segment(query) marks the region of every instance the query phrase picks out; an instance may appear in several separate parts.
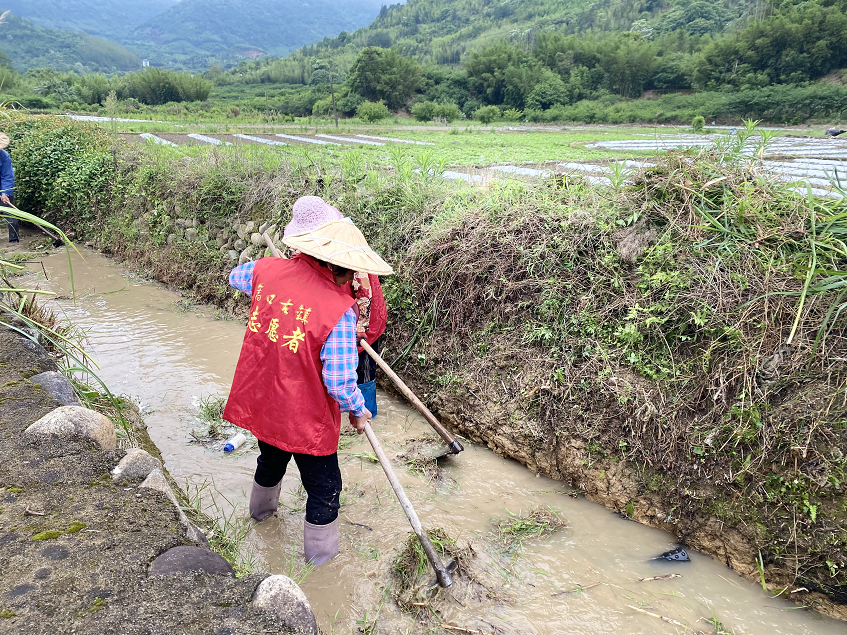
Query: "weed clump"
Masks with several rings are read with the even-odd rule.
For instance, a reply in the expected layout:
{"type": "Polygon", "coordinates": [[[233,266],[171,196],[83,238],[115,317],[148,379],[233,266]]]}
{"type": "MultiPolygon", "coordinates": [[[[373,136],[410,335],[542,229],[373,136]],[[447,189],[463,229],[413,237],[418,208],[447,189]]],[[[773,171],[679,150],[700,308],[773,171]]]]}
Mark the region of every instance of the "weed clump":
{"type": "MultiPolygon", "coordinates": [[[[394,598],[403,610],[413,610],[416,599],[419,595],[425,597],[433,590],[439,587],[432,587],[435,578],[429,562],[417,536],[410,532],[405,547],[392,563],[391,570],[396,582],[394,589],[394,598]]],[[[441,528],[433,528],[426,532],[443,563],[453,560],[456,564],[454,576],[463,574],[468,568],[470,561],[475,555],[470,545],[464,548],[457,547],[456,540],[452,538],[441,528]]]]}
{"type": "Polygon", "coordinates": [[[419,476],[430,482],[437,482],[442,475],[435,454],[445,446],[440,438],[434,434],[425,434],[420,437],[409,439],[405,444],[405,450],[396,457],[410,472],[419,476]]]}
{"type": "Polygon", "coordinates": [[[498,541],[505,549],[508,554],[518,554],[523,548],[526,541],[545,537],[560,529],[567,527],[567,522],[561,518],[556,512],[548,509],[537,509],[525,515],[509,512],[510,516],[495,523],[498,541]]]}

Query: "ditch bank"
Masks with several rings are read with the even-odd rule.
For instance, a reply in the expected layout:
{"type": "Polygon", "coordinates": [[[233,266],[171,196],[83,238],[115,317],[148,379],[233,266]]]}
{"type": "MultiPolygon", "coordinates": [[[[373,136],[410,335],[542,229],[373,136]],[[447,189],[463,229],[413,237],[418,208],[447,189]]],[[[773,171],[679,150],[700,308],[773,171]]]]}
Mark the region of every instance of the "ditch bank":
{"type": "MultiPolygon", "coordinates": [[[[170,632],[205,634],[292,633],[318,633],[311,610],[301,591],[287,577],[252,574],[237,578],[228,562],[210,550],[205,536],[183,513],[157,458],[138,448],[118,448],[115,424],[104,415],[80,406],[71,386],[58,371],[55,361],[42,346],[6,325],[23,330],[26,324],[6,316],[0,326],[0,540],[0,631],[25,634],[98,633],[140,634],[170,632]]],[[[154,452],[139,415],[124,407],[131,429],[123,428],[123,438],[132,437],[154,452]]]]}
{"type": "Polygon", "coordinates": [[[155,278],[242,317],[248,301],[226,287],[226,273],[241,259],[259,256],[257,229],[286,223],[292,202],[301,195],[322,194],[353,219],[399,273],[384,284],[390,315],[385,356],[442,419],[465,434],[541,473],[573,483],[593,499],[639,522],[661,527],[776,592],[841,619],[847,617],[847,537],[845,367],[840,219],[844,203],[804,198],[759,178],[743,156],[672,154],[616,189],[593,188],[564,176],[540,186],[494,185],[488,190],[450,189],[425,172],[414,174],[400,155],[390,157],[388,168],[281,155],[264,149],[211,149],[188,157],[169,149],[132,149],[113,144],[100,130],[71,122],[28,118],[14,124],[12,150],[19,176],[21,203],[155,278]]]}

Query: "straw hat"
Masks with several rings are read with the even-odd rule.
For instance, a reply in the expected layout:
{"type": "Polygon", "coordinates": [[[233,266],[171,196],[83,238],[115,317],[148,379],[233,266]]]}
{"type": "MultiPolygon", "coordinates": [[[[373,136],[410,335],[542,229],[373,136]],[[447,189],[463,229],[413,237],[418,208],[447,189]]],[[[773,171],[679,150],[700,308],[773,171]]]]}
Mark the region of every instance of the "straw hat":
{"type": "Polygon", "coordinates": [[[10,143],[10,138],[4,133],[0,132],[0,149],[6,148],[10,143]]]}
{"type": "Polygon", "coordinates": [[[291,248],[314,257],[320,260],[356,271],[379,275],[393,275],[393,270],[368,244],[360,230],[348,219],[328,222],[310,231],[284,237],[282,242],[291,248]]]}

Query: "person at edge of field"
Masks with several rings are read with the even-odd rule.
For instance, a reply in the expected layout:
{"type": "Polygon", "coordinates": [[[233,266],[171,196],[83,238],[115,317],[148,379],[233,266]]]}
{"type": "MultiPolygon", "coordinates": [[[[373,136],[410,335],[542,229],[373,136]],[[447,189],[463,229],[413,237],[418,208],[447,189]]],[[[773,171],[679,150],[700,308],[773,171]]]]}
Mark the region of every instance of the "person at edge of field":
{"type": "Polygon", "coordinates": [[[263,258],[236,267],[229,275],[230,285],[251,295],[252,299],[246,332],[223,419],[252,432],[258,438],[260,450],[250,500],[250,514],[259,521],[277,511],[282,479],[292,456],[297,464],[307,496],[304,530],[305,561],[319,566],[339,553],[338,512],[342,485],[337,456],[342,411],[348,413],[350,423],[360,434],[372,416],[356,383],[357,354],[355,301],[349,289],[355,271],[389,276],[394,271],[370,248],[362,234],[348,219],[328,221],[307,232],[288,233],[282,241],[295,252],[291,259],[263,258]]]}
{"type": "MultiPolygon", "coordinates": [[[[379,353],[381,338],[385,331],[387,322],[387,308],[378,275],[364,272],[355,272],[351,287],[358,309],[358,314],[356,327],[357,341],[364,338],[375,351],[379,353]]],[[[284,231],[283,237],[312,230],[327,222],[344,219],[341,212],[317,196],[306,196],[297,200],[293,207],[293,218],[284,231]]],[[[357,371],[357,383],[365,399],[366,406],[374,418],[377,414],[376,389],[376,362],[359,346],[359,360],[357,371]]]]}
{"type": "MultiPolygon", "coordinates": [[[[0,204],[7,206],[13,205],[14,197],[14,171],[11,158],[9,154],[5,149],[11,141],[5,133],[0,133],[0,204]]],[[[19,242],[19,223],[18,219],[4,217],[8,228],[8,236],[10,244],[19,242]]]]}

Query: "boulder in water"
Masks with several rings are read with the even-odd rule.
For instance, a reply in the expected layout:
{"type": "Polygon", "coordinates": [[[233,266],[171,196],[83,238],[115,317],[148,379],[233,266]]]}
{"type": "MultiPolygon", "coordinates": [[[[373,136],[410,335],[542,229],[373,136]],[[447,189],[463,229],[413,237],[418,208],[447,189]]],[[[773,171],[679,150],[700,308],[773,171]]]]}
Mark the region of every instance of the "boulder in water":
{"type": "Polygon", "coordinates": [[[276,614],[298,633],[306,635],[318,635],[318,630],[315,618],[306,596],[297,584],[289,578],[283,575],[272,575],[261,582],[254,593],[253,602],[254,606],[276,614]]]}

